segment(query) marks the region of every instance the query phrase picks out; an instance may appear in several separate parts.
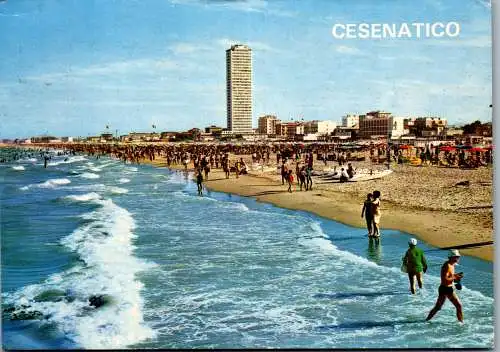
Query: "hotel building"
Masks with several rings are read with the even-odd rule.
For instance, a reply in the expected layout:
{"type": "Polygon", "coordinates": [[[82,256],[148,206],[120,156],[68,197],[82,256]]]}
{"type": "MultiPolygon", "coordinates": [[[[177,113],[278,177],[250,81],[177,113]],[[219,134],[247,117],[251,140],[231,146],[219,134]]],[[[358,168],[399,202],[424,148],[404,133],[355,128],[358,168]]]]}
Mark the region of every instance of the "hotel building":
{"type": "Polygon", "coordinates": [[[245,45],[234,45],[226,51],[227,111],[227,129],[234,134],[252,134],[252,66],[251,49],[245,45]]]}
{"type": "Polygon", "coordinates": [[[258,131],[260,134],[271,135],[275,135],[276,133],[276,125],[279,121],[276,116],[272,115],[267,115],[259,117],[258,124],[258,131]]]}

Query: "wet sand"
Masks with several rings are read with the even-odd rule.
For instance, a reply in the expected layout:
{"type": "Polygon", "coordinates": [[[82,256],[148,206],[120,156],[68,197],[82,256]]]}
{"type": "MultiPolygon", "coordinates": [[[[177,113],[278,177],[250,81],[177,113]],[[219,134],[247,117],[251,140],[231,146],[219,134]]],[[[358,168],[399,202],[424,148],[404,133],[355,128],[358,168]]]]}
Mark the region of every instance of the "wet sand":
{"type": "MultiPolygon", "coordinates": [[[[454,246],[493,240],[492,168],[482,168],[474,170],[467,170],[429,166],[417,167],[405,165],[392,165],[393,173],[380,179],[361,182],[342,183],[325,181],[317,177],[313,178],[313,191],[299,191],[299,187],[295,182],[292,193],[287,192],[287,185],[281,185],[281,176],[275,171],[253,171],[238,178],[232,173],[228,181],[221,169],[212,170],[205,184],[211,190],[236,194],[255,198],[259,201],[270,203],[284,208],[309,211],[318,215],[352,226],[365,228],[365,221],[360,217],[362,205],[367,193],[377,189],[382,193],[382,207],[381,232],[383,237],[384,229],[398,230],[410,234],[436,247],[454,246]],[[460,181],[469,180],[469,186],[455,185],[460,181]]],[[[485,246],[460,250],[465,254],[492,261],[494,257],[494,245],[485,246]]],[[[166,166],[164,160],[157,158],[153,163],[159,166],[166,166]]],[[[172,169],[184,169],[179,166],[173,166],[172,169]]],[[[385,167],[381,165],[376,166],[380,169],[385,167]]],[[[315,166],[315,170],[323,168],[315,166]]],[[[236,156],[230,158],[235,161],[236,156]]]]}

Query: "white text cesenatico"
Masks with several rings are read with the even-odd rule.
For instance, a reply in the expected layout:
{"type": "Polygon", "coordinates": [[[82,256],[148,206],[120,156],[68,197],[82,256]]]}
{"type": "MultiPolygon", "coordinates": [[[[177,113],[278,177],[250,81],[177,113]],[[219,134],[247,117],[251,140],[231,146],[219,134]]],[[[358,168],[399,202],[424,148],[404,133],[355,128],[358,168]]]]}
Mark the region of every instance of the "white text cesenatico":
{"type": "Polygon", "coordinates": [[[457,37],[460,33],[460,24],[456,22],[449,22],[445,23],[439,22],[434,23],[402,23],[398,24],[380,23],[341,24],[335,24],[332,29],[332,34],[335,39],[374,39],[397,38],[430,38],[457,37]]]}

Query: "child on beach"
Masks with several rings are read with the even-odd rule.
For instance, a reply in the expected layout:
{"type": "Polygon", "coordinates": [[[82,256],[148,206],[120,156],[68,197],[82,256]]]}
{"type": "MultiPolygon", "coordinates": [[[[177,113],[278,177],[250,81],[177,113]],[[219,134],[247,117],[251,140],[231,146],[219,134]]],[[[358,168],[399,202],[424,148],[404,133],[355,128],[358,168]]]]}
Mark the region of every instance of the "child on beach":
{"type": "Polygon", "coordinates": [[[362,218],[365,217],[368,233],[368,237],[372,237],[373,224],[372,203],[372,193],[368,193],[367,196],[366,200],[364,202],[361,215],[362,218]]]}

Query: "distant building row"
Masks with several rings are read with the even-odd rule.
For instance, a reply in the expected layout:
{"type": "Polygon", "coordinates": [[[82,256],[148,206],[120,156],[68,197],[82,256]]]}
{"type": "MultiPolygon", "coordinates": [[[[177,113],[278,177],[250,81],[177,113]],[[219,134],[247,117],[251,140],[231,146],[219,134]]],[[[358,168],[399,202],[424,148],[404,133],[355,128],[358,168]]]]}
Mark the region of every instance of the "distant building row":
{"type": "Polygon", "coordinates": [[[340,126],[334,121],[321,121],[317,120],[309,121],[282,121],[273,115],[261,116],[258,121],[258,128],[249,133],[241,134],[236,134],[229,129],[216,126],[207,126],[204,131],[196,128],[183,132],[142,133],[134,132],[120,136],[114,136],[110,133],[102,133],[101,135],[75,138],[71,137],[38,136],[25,140],[16,140],[11,142],[18,143],[95,142],[147,142],[204,141],[227,140],[242,138],[250,141],[263,140],[316,141],[351,141],[361,139],[382,139],[405,140],[420,139],[439,140],[453,138],[459,140],[466,138],[474,144],[473,140],[492,136],[492,123],[480,124],[471,129],[469,124],[463,127],[469,131],[448,126],[447,119],[435,117],[421,117],[413,118],[393,116],[391,113],[382,111],[373,111],[362,115],[347,115],[343,117],[340,126]]]}
{"type": "MultiPolygon", "coordinates": [[[[395,139],[417,137],[434,137],[438,138],[462,134],[461,130],[448,127],[447,120],[439,117],[420,117],[414,118],[393,116],[390,112],[378,111],[372,111],[362,115],[354,115],[350,114],[342,117],[342,122],[339,127],[335,121],[312,121],[282,122],[276,116],[270,115],[260,116],[258,124],[258,133],[271,136],[281,136],[290,139],[296,139],[300,135],[302,140],[314,139],[314,135],[320,139],[327,137],[331,139],[346,139],[350,140],[361,139],[371,139],[386,138],[395,139]]],[[[484,131],[483,135],[491,135],[491,131],[484,131]]]]}

